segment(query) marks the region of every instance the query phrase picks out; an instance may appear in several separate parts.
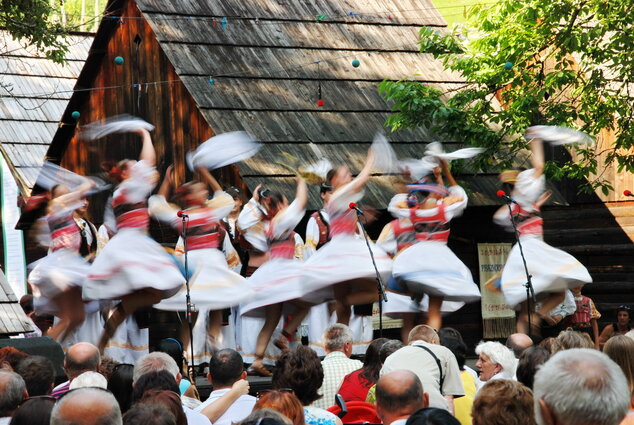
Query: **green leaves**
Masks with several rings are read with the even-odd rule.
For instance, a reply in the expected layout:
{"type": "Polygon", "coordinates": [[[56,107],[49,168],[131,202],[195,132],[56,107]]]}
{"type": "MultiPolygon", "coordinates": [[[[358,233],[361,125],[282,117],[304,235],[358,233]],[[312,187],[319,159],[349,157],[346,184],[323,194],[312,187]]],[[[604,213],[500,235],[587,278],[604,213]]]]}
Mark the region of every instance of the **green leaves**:
{"type": "Polygon", "coordinates": [[[67,32],[60,23],[53,22],[50,18],[54,11],[47,0],[0,0],[0,25],[16,40],[25,40],[27,45],[33,46],[40,52],[44,53],[47,58],[59,63],[65,63],[65,56],[68,51],[68,46],[64,38],[67,32]]]}
{"type": "Polygon", "coordinates": [[[563,125],[580,129],[594,136],[605,130],[614,130],[613,144],[600,152],[594,147],[575,150],[575,161],[561,164],[549,163],[545,171],[552,178],[590,178],[583,190],[592,190],[599,187],[606,192],[613,188],[601,178],[601,170],[615,162],[621,170],[634,171],[634,158],[628,153],[634,146],[634,54],[634,2],[627,0],[501,0],[493,4],[483,4],[472,8],[467,25],[451,33],[423,27],[420,32],[420,52],[429,53],[442,62],[446,69],[461,73],[465,80],[465,87],[459,92],[446,95],[414,81],[382,82],[379,87],[386,99],[394,101],[393,114],[387,121],[393,130],[422,126],[443,138],[486,147],[491,156],[480,164],[489,171],[492,162],[499,162],[499,168],[506,167],[526,144],[521,136],[528,126],[539,124],[563,125]]]}

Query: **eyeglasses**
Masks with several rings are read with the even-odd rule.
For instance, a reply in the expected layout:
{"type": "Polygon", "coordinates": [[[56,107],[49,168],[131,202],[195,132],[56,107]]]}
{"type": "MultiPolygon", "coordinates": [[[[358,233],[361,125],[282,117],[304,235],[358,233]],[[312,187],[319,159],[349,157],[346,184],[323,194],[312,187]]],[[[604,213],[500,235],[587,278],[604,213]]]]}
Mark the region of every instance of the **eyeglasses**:
{"type": "Polygon", "coordinates": [[[267,389],[259,391],[256,393],[256,397],[259,398],[265,394],[276,391],[278,392],[289,393],[294,394],[294,389],[290,388],[279,388],[277,389],[267,389]]]}

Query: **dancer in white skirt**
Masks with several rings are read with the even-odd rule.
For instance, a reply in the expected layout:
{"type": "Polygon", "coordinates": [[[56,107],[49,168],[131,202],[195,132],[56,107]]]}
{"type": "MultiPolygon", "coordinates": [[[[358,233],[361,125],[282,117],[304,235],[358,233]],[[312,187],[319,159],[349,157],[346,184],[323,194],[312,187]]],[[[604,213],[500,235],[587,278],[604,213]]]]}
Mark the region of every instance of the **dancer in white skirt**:
{"type": "Polygon", "coordinates": [[[259,199],[261,207],[267,212],[262,216],[266,239],[258,244],[258,249],[269,253],[269,260],[258,268],[248,281],[256,293],[255,299],[241,306],[240,311],[243,316],[265,317],[265,321],[258,335],[255,350],[255,360],[251,366],[252,371],[265,376],[273,375],[264,367],[263,360],[267,346],[281,318],[284,305],[289,304],[292,319],[286,323],[281,336],[275,341],[275,345],[282,350],[288,350],[288,342],[308,312],[310,306],[297,300],[307,293],[301,281],[301,264],[295,260],[295,239],[293,230],[303,217],[307,200],[307,186],[302,178],[298,177],[296,198],[290,205],[285,197],[279,193],[271,192],[259,199]]]}
{"type": "MultiPolygon", "coordinates": [[[[546,314],[565,299],[565,290],[593,282],[586,268],[571,255],[547,244],[543,240],[543,221],[540,215],[540,208],[547,200],[550,194],[544,192],[545,188],[543,142],[535,138],[530,141],[532,168],[524,171],[505,171],[500,176],[501,182],[513,184],[511,196],[515,202],[511,205],[512,217],[506,204],[494,214],[494,222],[513,232],[512,219],[516,225],[534,290],[541,307],[537,311],[538,315],[546,314]]],[[[511,249],[501,277],[501,289],[510,308],[520,308],[517,326],[519,332],[528,333],[528,313],[526,294],[526,275],[518,244],[511,249]]],[[[540,322],[540,317],[534,314],[532,323],[538,330],[540,322]]],[[[530,128],[526,137],[533,137],[530,128]]]]}
{"type": "MultiPolygon", "coordinates": [[[[206,167],[198,167],[197,170],[204,182],[189,182],[179,187],[176,192],[178,204],[186,211],[186,239],[188,264],[191,275],[189,282],[190,298],[197,310],[205,312],[211,311],[209,334],[211,341],[220,341],[222,309],[232,307],[253,298],[254,292],[244,278],[230,269],[222,249],[225,232],[220,221],[230,213],[234,206],[234,199],[222,190],[222,188],[206,167]],[[214,196],[212,200],[208,200],[209,194],[207,187],[213,190],[214,196]]],[[[171,192],[172,180],[172,167],[169,167],[158,194],[149,199],[149,213],[159,220],[170,223],[179,233],[183,234],[183,220],[178,215],[179,209],[169,204],[166,199],[171,192]]],[[[186,311],[186,287],[184,286],[178,293],[156,305],[157,309],[182,312],[186,311]]],[[[186,347],[190,345],[187,321],[183,320],[181,339],[186,347]]],[[[206,317],[201,319],[207,323],[206,317]]]]}
{"type": "Polygon", "coordinates": [[[82,299],[82,285],[89,270],[90,266],[79,253],[81,242],[80,230],[72,215],[76,209],[82,206],[82,200],[93,186],[91,180],[85,179],[83,183],[71,191],[66,185],[57,185],[51,189],[51,200],[48,207],[47,221],[51,237],[50,251],[47,256],[38,261],[28,277],[28,281],[34,292],[34,305],[36,310],[54,314],[61,319],[47,331],[47,336],[62,342],[69,334],[83,322],[85,317],[84,306],[82,299]]]}
{"type": "Polygon", "coordinates": [[[392,273],[397,284],[393,289],[408,294],[417,302],[422,301],[424,295],[429,295],[428,325],[439,330],[442,323],[441,308],[443,300],[463,302],[477,301],[481,296],[469,270],[447,246],[450,231],[449,226],[451,219],[462,214],[467,205],[468,198],[465,192],[456,182],[451,173],[447,161],[440,160],[441,167],[434,168],[435,184],[417,184],[409,185],[410,195],[401,194],[394,197],[389,208],[393,215],[402,219],[393,223],[392,229],[395,241],[400,241],[401,251],[394,261],[392,273]],[[449,188],[444,190],[442,174],[448,179],[449,188]],[[425,196],[421,201],[416,197],[416,193],[421,193],[425,196]]]}
{"type": "MultiPolygon", "coordinates": [[[[305,259],[309,258],[330,240],[330,219],[326,207],[332,194],[332,187],[322,183],[320,187],[320,197],[323,202],[323,208],[311,215],[306,225],[306,242],[304,250],[305,259]]],[[[334,312],[334,301],[328,301],[312,307],[307,318],[309,345],[321,357],[326,355],[325,349],[323,345],[323,334],[327,327],[335,323],[336,319],[334,312]]],[[[350,319],[349,326],[353,334],[353,354],[364,354],[369,344],[373,339],[373,321],[371,315],[357,315],[353,310],[350,319]]]]}
{"type": "MultiPolygon", "coordinates": [[[[387,302],[383,302],[383,313],[388,316],[394,319],[402,319],[401,335],[402,341],[407,342],[409,333],[414,326],[424,323],[429,307],[429,297],[426,293],[420,302],[412,299],[411,297],[394,291],[390,289],[397,285],[392,275],[388,281],[387,296],[387,302]]],[[[376,243],[384,250],[391,255],[397,256],[403,251],[414,243],[416,236],[413,226],[408,218],[402,218],[394,220],[386,225],[383,229],[376,243]]],[[[464,306],[465,302],[443,300],[440,309],[441,314],[451,313],[458,310],[464,306]]]]}
{"type": "Polygon", "coordinates": [[[117,233],[103,249],[93,264],[84,286],[83,297],[87,300],[120,299],[121,301],[106,322],[102,336],[99,342],[99,348],[102,353],[108,341],[122,322],[137,309],[153,305],[165,298],[172,296],[181,288],[185,281],[177,266],[161,246],[147,235],[149,220],[147,208],[147,199],[156,183],[157,175],[155,168],[156,155],[149,132],[146,128],[139,126],[130,130],[142,138],[142,147],[139,161],[125,160],[120,162],[117,168],[122,181],[113,194],[112,204],[116,218],[117,233]]]}
{"type": "MultiPolygon", "coordinates": [[[[336,302],[337,322],[349,325],[351,306],[371,303],[379,300],[375,270],[365,240],[354,237],[357,226],[356,212],[349,208],[349,203],[359,201],[363,196],[363,189],[370,177],[374,162],[374,151],[370,148],[364,167],[355,179],[346,165],[328,171],[327,182],[334,190],[326,209],[330,217],[331,240],[305,262],[303,267],[304,283],[317,291],[333,285],[334,294],[336,302]]],[[[389,256],[374,244],[370,244],[379,273],[385,278],[390,274],[392,264],[389,256]]],[[[307,298],[314,302],[325,301],[325,299],[307,298]]]]}

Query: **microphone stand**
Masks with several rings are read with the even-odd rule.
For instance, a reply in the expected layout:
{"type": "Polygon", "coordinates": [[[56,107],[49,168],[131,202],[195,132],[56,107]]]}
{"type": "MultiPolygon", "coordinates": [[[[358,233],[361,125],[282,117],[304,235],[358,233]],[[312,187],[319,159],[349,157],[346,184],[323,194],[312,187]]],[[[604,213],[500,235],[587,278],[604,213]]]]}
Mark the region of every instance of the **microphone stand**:
{"type": "Polygon", "coordinates": [[[193,311],[190,294],[190,288],[188,264],[188,255],[187,234],[188,216],[183,214],[182,219],[182,228],[183,230],[182,235],[184,247],[184,262],[186,285],[186,316],[188,324],[190,341],[191,359],[191,368],[192,372],[190,377],[193,383],[195,376],[195,371],[193,335],[193,321],[192,319],[193,311]]]}
{"type": "Polygon", "coordinates": [[[506,200],[509,211],[511,221],[516,239],[516,242],[519,248],[526,276],[526,282],[524,285],[526,289],[527,310],[528,324],[528,336],[532,338],[531,309],[531,299],[533,303],[533,307],[536,303],[536,300],[534,290],[532,283],[532,277],[529,272],[520,239],[520,235],[517,227],[513,213],[511,203],[513,202],[510,198],[506,200]]]}
{"type": "Polygon", "coordinates": [[[362,230],[365,242],[369,252],[373,266],[375,271],[378,291],[380,297],[379,304],[379,337],[383,337],[383,327],[382,314],[383,308],[382,306],[383,302],[387,302],[387,297],[384,288],[383,282],[377,267],[373,253],[369,243],[369,238],[367,232],[363,223],[362,224],[361,215],[362,215],[361,210],[355,209],[356,214],[358,223],[362,230]]]}

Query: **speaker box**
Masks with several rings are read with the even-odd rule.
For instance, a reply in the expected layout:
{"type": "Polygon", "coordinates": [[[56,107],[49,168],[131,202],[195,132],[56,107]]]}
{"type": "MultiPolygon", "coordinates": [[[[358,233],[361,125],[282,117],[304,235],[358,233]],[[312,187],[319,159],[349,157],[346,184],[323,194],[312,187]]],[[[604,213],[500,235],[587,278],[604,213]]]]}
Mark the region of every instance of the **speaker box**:
{"type": "Polygon", "coordinates": [[[7,347],[13,347],[25,353],[32,355],[38,355],[48,358],[53,364],[55,368],[56,379],[55,380],[56,384],[68,380],[63,369],[63,364],[65,355],[60,344],[49,337],[33,337],[31,338],[7,339],[0,339],[0,348],[7,347]]]}

